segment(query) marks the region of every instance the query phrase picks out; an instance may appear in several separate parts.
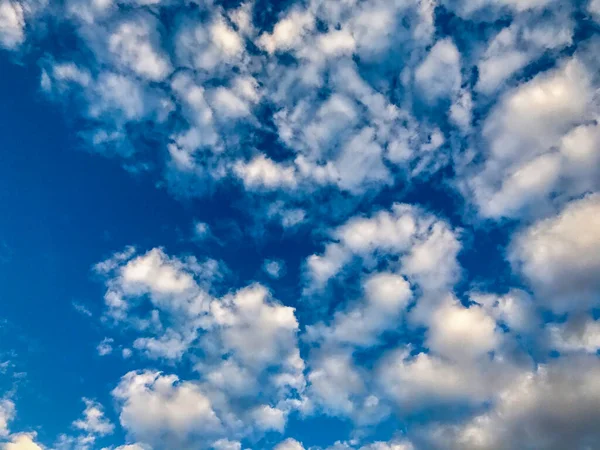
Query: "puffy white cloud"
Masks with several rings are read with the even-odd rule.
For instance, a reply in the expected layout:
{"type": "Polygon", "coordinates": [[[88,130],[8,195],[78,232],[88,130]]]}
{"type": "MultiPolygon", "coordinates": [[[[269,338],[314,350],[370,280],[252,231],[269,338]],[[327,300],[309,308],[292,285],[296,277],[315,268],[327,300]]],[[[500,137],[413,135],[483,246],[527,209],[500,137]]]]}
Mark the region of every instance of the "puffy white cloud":
{"type": "Polygon", "coordinates": [[[369,346],[375,344],[380,333],[397,325],[400,315],[412,297],[412,293],[409,283],[402,276],[391,273],[377,273],[368,277],[364,283],[364,299],[351,306],[346,310],[335,314],[330,325],[320,324],[307,327],[307,334],[314,339],[322,339],[329,343],[347,344],[359,346],[369,346]]]}
{"type": "Polygon", "coordinates": [[[518,234],[512,243],[510,257],[514,267],[522,273],[538,294],[538,301],[548,307],[560,312],[586,309],[597,304],[600,286],[597,274],[600,267],[600,195],[594,194],[569,203],[558,215],[535,223],[518,234]]]}
{"type": "Polygon", "coordinates": [[[0,3],[0,45],[9,49],[14,49],[25,41],[25,19],[23,7],[20,2],[9,0],[2,0],[0,3]]]}
{"type": "Polygon", "coordinates": [[[513,289],[504,295],[500,295],[484,293],[471,293],[470,299],[482,306],[490,316],[494,318],[497,322],[501,323],[517,333],[526,333],[533,330],[538,324],[539,320],[535,313],[535,304],[527,293],[521,290],[513,289]]]}
{"type": "Polygon", "coordinates": [[[233,295],[212,302],[210,307],[215,324],[220,327],[220,333],[224,344],[228,350],[234,352],[237,358],[245,363],[255,367],[279,363],[282,359],[292,356],[296,351],[296,333],[298,329],[298,323],[294,313],[294,308],[281,305],[269,299],[269,293],[262,285],[255,285],[239,291],[233,295]]]}
{"type": "Polygon", "coordinates": [[[592,353],[596,353],[600,348],[600,323],[587,315],[571,317],[565,324],[549,325],[549,329],[551,340],[551,346],[561,352],[576,352],[580,351],[592,353]]]}
{"type": "Polygon", "coordinates": [[[225,439],[221,439],[213,443],[212,447],[216,450],[241,450],[241,443],[237,441],[232,441],[225,439]]]}
{"type": "Polygon", "coordinates": [[[121,423],[135,439],[152,444],[159,442],[167,447],[195,442],[208,442],[212,439],[283,430],[289,413],[300,406],[298,397],[304,389],[304,362],[300,356],[297,334],[299,326],[293,308],[285,306],[274,299],[265,287],[255,284],[220,297],[209,294],[210,286],[219,275],[217,267],[209,262],[199,263],[194,257],[182,259],[168,256],[158,248],[141,255],[130,252],[120,253],[96,266],[97,271],[108,276],[107,314],[118,321],[130,324],[138,336],[131,345],[149,359],[165,359],[175,362],[188,359],[200,378],[195,382],[178,382],[178,378],[149,371],[132,372],[125,376],[113,393],[121,405],[121,423]],[[153,408],[165,407],[164,417],[157,417],[165,423],[164,429],[156,428],[151,424],[153,408]],[[153,306],[148,313],[136,307],[142,301],[153,306]],[[197,409],[183,400],[190,396],[189,402],[201,402],[197,409]],[[194,425],[202,419],[206,422],[203,429],[194,425]],[[140,410],[146,410],[148,415],[138,415],[140,410]]]}
{"type": "Polygon", "coordinates": [[[264,49],[270,53],[280,50],[289,50],[301,43],[302,37],[315,26],[315,18],[310,12],[296,11],[292,11],[289,15],[275,24],[272,33],[264,33],[260,38],[258,42],[264,49]]]}
{"type": "Polygon", "coordinates": [[[505,382],[505,372],[500,367],[483,363],[455,362],[432,354],[420,353],[412,357],[404,350],[397,350],[383,359],[378,369],[377,380],[383,390],[404,410],[424,409],[434,406],[443,406],[473,404],[481,404],[486,401],[498,386],[502,386],[505,382]]]}
{"type": "Polygon", "coordinates": [[[598,439],[598,430],[596,426],[600,402],[598,386],[599,365],[596,357],[589,358],[562,358],[545,365],[540,365],[536,371],[523,373],[516,381],[499,392],[496,400],[490,410],[457,427],[445,427],[434,433],[437,448],[478,450],[496,450],[520,447],[553,450],[566,448],[589,449],[598,439]]]}
{"type": "Polygon", "coordinates": [[[451,39],[445,39],[437,42],[431,49],[425,60],[415,71],[415,79],[421,90],[427,99],[431,100],[435,100],[439,98],[447,98],[451,96],[460,88],[461,80],[460,54],[451,39]]]}
{"type": "Polygon", "coordinates": [[[149,450],[149,447],[146,446],[142,444],[136,444],[138,443],[134,444],[129,444],[117,447],[115,450],[149,450]]]}
{"type": "Polygon", "coordinates": [[[576,196],[595,186],[596,169],[575,162],[580,158],[589,162],[597,160],[597,152],[593,143],[597,132],[593,126],[587,126],[576,131],[581,122],[590,117],[592,93],[588,68],[575,57],[556,69],[539,75],[504,95],[502,99],[485,121],[483,134],[489,144],[489,153],[481,171],[470,177],[467,182],[482,215],[489,217],[518,216],[525,210],[548,208],[552,193],[563,183],[565,196],[576,196]],[[575,142],[581,143],[581,150],[574,150],[575,142]]]}
{"type": "Polygon", "coordinates": [[[597,22],[600,22],[600,1],[598,0],[590,0],[588,4],[588,11],[597,22]]]}
{"type": "Polygon", "coordinates": [[[282,260],[265,260],[263,265],[263,269],[270,277],[275,279],[279,278],[284,275],[285,271],[285,262],[282,260]]]}
{"type": "Polygon", "coordinates": [[[97,345],[96,349],[99,355],[101,356],[105,356],[111,354],[113,350],[112,343],[115,341],[111,338],[105,338],[97,345]]]}
{"type": "Polygon", "coordinates": [[[158,45],[159,39],[157,33],[157,26],[150,16],[141,16],[136,19],[120,23],[112,32],[108,38],[108,48],[119,65],[132,71],[141,77],[154,81],[161,81],[171,72],[172,68],[167,56],[163,54],[158,45]]]}
{"type": "Polygon", "coordinates": [[[251,414],[258,428],[264,430],[273,430],[281,432],[284,430],[286,421],[286,413],[280,409],[272,407],[268,405],[263,405],[254,409],[251,414]]]}
{"type": "Polygon", "coordinates": [[[542,53],[560,49],[572,43],[575,24],[566,10],[558,9],[551,9],[517,16],[511,25],[499,31],[489,43],[477,65],[479,75],[476,89],[480,92],[491,95],[516,73],[541,55],[542,53]]]}
{"type": "Polygon", "coordinates": [[[230,56],[239,54],[243,51],[244,45],[242,38],[223,20],[218,19],[210,26],[210,32],[211,38],[215,45],[226,54],[230,56]]]}
{"type": "Polygon", "coordinates": [[[400,257],[400,273],[406,274],[409,279],[420,284],[423,289],[432,291],[446,288],[457,280],[459,272],[456,256],[461,247],[454,233],[447,224],[427,214],[421,210],[408,205],[395,204],[390,211],[381,211],[370,217],[352,218],[332,232],[332,237],[336,242],[326,244],[324,253],[312,255],[306,260],[308,274],[315,286],[323,286],[327,281],[335,276],[356,256],[361,257],[367,265],[373,256],[383,261],[386,255],[400,257]]]}
{"type": "Polygon", "coordinates": [[[9,424],[13,419],[15,415],[15,406],[13,401],[7,398],[0,399],[0,437],[7,437],[9,434],[9,424]]]}
{"type": "Polygon", "coordinates": [[[304,448],[302,444],[294,439],[290,438],[289,438],[284,441],[281,442],[275,446],[273,450],[304,450],[304,448]]]}
{"type": "Polygon", "coordinates": [[[264,188],[268,189],[291,188],[295,187],[298,181],[294,168],[292,167],[280,164],[262,155],[256,157],[248,163],[238,162],[234,167],[235,172],[243,181],[245,186],[250,189],[264,188]]]}
{"type": "Polygon", "coordinates": [[[343,353],[325,353],[312,362],[308,380],[310,382],[309,395],[329,411],[338,414],[351,415],[354,411],[356,407],[356,397],[362,395],[365,389],[363,378],[355,366],[350,355],[343,353]]]}
{"type": "Polygon", "coordinates": [[[105,417],[103,407],[98,403],[92,400],[83,398],[83,400],[86,406],[83,413],[84,417],[73,422],[73,426],[77,429],[94,435],[103,436],[110,434],[114,431],[114,425],[105,417]]]}
{"type": "Polygon", "coordinates": [[[3,450],[42,450],[45,448],[35,442],[36,437],[36,433],[20,433],[18,434],[13,434],[11,437],[11,441],[3,445],[3,450]]]}
{"type": "Polygon", "coordinates": [[[481,307],[474,305],[467,308],[463,306],[455,299],[447,298],[446,301],[437,306],[430,319],[426,345],[438,354],[452,360],[465,361],[481,357],[495,349],[499,342],[500,337],[496,330],[496,321],[485,312],[481,307]]]}
{"type": "Polygon", "coordinates": [[[162,375],[158,372],[144,371],[142,372],[130,372],[123,377],[118,385],[113,391],[113,395],[120,405],[120,423],[129,434],[143,442],[161,442],[169,447],[187,444],[190,438],[218,433],[221,427],[221,423],[214,410],[210,401],[196,384],[189,382],[180,382],[176,375],[162,375]]]}
{"type": "MultiPolygon", "coordinates": [[[[194,318],[207,311],[210,297],[205,291],[200,288],[194,277],[194,270],[208,270],[207,276],[213,276],[212,269],[207,266],[198,266],[194,260],[182,261],[176,258],[170,258],[160,249],[153,249],[145,254],[131,258],[132,254],[128,252],[124,257],[120,254],[96,266],[97,270],[104,271],[108,270],[108,274],[114,276],[108,281],[109,288],[105,296],[105,302],[108,308],[107,314],[117,320],[125,319],[130,308],[141,296],[148,295],[154,306],[174,314],[194,318]]],[[[139,324],[143,328],[149,325],[139,324]]],[[[152,319],[158,319],[155,315],[152,319]]]]}

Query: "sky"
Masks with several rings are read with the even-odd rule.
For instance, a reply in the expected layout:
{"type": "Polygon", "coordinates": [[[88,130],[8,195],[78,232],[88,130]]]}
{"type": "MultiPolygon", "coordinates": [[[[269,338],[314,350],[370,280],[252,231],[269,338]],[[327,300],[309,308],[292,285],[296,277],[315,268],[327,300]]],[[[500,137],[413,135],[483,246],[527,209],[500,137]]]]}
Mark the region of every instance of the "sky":
{"type": "Polygon", "coordinates": [[[600,59],[600,0],[0,0],[0,450],[593,450],[600,441],[600,59]]]}

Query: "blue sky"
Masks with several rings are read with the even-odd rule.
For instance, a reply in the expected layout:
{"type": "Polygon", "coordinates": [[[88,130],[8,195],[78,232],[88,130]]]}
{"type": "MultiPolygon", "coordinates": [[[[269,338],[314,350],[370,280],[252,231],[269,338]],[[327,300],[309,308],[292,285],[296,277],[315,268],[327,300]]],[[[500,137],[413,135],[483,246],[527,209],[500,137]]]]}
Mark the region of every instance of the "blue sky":
{"type": "Polygon", "coordinates": [[[4,450],[418,450],[593,449],[600,440],[600,321],[600,156],[599,1],[515,0],[300,0],[295,1],[141,0],[0,0],[0,323],[0,447],[4,450]]]}

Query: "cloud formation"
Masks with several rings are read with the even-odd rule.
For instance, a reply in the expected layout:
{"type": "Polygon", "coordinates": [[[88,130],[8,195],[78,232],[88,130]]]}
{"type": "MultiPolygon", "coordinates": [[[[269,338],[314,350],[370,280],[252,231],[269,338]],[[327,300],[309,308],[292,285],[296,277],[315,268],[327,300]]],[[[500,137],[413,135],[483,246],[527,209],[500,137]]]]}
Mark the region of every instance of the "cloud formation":
{"type": "Polygon", "coordinates": [[[16,386],[0,396],[0,446],[6,450],[169,450],[271,448],[275,450],[590,449],[598,440],[600,326],[597,311],[600,298],[600,114],[598,66],[600,2],[559,2],[555,0],[308,0],[279,2],[249,1],[95,0],[0,0],[0,56],[36,67],[43,97],[64,107],[81,146],[101,157],[112,157],[129,172],[148,179],[193,211],[193,219],[151,242],[131,234],[124,242],[145,242],[94,256],[93,278],[105,287],[101,312],[82,303],[71,303],[97,331],[89,348],[115,378],[102,384],[107,399],[83,393],[84,411],[51,439],[35,424],[22,424],[16,386]],[[322,426],[329,431],[320,436],[308,429],[322,426]]]}

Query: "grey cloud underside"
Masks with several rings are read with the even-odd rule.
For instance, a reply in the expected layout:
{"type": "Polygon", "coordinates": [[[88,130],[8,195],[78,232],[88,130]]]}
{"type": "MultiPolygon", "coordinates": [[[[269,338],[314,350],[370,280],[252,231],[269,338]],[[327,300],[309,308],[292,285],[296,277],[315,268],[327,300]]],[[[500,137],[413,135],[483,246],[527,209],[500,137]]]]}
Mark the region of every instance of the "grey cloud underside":
{"type": "MultiPolygon", "coordinates": [[[[87,124],[80,136],[92,151],[119,157],[129,170],[154,172],[175,196],[198,196],[232,185],[249,207],[244,213],[258,224],[275,223],[287,232],[309,225],[314,241],[295,275],[284,261],[264,259],[256,264],[274,283],[293,275],[301,287],[293,307],[278,299],[276,290],[255,282],[228,287],[225,264],[206,256],[170,255],[163,249],[123,249],[93,268],[106,285],[102,318],[108,332],[95,351],[107,358],[135,356],[145,364],[115,381],[111,395],[128,443],[115,450],[274,448],[278,450],[303,450],[302,436],[286,436],[288,421],[327,415],[352,422],[353,435],[326,448],[330,450],[429,450],[592,449],[597,445],[600,404],[600,325],[594,312],[600,301],[600,112],[598,52],[599,1],[569,3],[547,0],[414,1],[410,0],[311,0],[292,2],[270,18],[259,3],[246,2],[230,7],[212,1],[180,3],[168,0],[67,0],[61,3],[27,0],[0,0],[0,47],[27,56],[32,43],[45,42],[45,23],[67,23],[82,53],[50,51],[41,61],[40,87],[52,100],[70,105],[87,124]],[[471,244],[469,232],[505,226],[514,231],[501,253],[511,274],[508,284],[476,285],[460,260],[471,244]],[[402,193],[432,181],[462,208],[444,216],[419,205],[403,203],[402,193]],[[372,430],[385,421],[398,421],[403,429],[381,442],[372,430]],[[128,342],[117,348],[112,331],[126,329],[128,342]],[[184,377],[179,365],[193,368],[184,377]],[[159,363],[170,370],[150,370],[159,363]]],[[[10,428],[18,407],[10,393],[0,399],[0,436],[4,450],[94,449],[98,439],[115,431],[101,404],[84,397],[84,413],[52,447],[43,447],[34,432],[17,433],[10,428]]],[[[217,239],[209,223],[189,224],[196,245],[217,239]]]]}

